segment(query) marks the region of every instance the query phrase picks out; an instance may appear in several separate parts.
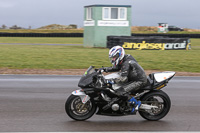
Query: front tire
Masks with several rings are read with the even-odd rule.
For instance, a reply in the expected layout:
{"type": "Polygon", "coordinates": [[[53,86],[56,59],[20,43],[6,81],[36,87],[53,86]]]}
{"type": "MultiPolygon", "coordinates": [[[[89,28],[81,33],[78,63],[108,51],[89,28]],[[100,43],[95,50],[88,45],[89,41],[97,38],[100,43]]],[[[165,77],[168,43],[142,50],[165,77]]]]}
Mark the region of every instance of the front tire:
{"type": "Polygon", "coordinates": [[[65,108],[66,112],[70,118],[75,119],[73,120],[83,121],[87,119],[88,119],[93,116],[93,115],[96,111],[96,107],[94,103],[90,100],[87,101],[87,103],[83,104],[80,97],[79,96],[71,95],[67,100],[65,104],[65,108]]]}
{"type": "Polygon", "coordinates": [[[160,90],[161,91],[155,91],[148,93],[141,98],[142,103],[146,103],[150,105],[156,106],[158,107],[157,109],[145,110],[139,110],[139,114],[145,119],[152,121],[156,121],[161,119],[166,116],[169,111],[171,106],[171,102],[169,96],[164,92],[160,90]]]}

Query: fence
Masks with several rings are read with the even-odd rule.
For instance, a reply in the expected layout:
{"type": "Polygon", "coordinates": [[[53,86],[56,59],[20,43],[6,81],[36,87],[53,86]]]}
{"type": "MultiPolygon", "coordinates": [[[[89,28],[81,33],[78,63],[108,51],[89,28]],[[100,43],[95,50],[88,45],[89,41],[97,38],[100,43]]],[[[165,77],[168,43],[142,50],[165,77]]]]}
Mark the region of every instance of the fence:
{"type": "MultiPolygon", "coordinates": [[[[83,37],[83,33],[1,33],[0,31],[0,37],[83,37]]],[[[143,37],[152,36],[160,36],[165,37],[180,38],[184,37],[193,38],[200,38],[200,34],[137,34],[133,33],[132,36],[138,36],[142,37],[143,35],[143,37]]]]}
{"type": "Polygon", "coordinates": [[[184,37],[189,38],[200,38],[200,34],[137,34],[133,33],[132,36],[142,36],[140,37],[144,36],[142,37],[153,36],[160,36],[164,37],[179,38],[184,38],[182,37],[186,38],[184,37]]]}
{"type": "Polygon", "coordinates": [[[0,37],[83,37],[83,33],[0,33],[0,37]]]}

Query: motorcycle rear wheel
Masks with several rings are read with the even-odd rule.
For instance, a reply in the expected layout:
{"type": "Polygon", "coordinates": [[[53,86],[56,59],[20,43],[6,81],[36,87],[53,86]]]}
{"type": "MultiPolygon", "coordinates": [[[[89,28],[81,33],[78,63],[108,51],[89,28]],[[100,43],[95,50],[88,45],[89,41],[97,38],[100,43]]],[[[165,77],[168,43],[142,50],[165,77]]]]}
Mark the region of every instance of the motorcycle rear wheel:
{"type": "Polygon", "coordinates": [[[83,121],[87,119],[88,119],[93,116],[93,115],[96,111],[96,107],[94,103],[90,100],[87,101],[87,103],[83,104],[80,97],[79,96],[71,95],[67,100],[65,104],[65,110],[69,117],[75,120],[79,121],[83,121]]]}
{"type": "Polygon", "coordinates": [[[164,92],[160,90],[159,91],[155,91],[148,93],[141,98],[142,103],[146,103],[150,105],[156,106],[158,107],[157,109],[145,110],[139,110],[139,114],[145,119],[152,121],[156,121],[161,119],[166,116],[169,111],[171,106],[171,102],[169,96],[164,92]]]}

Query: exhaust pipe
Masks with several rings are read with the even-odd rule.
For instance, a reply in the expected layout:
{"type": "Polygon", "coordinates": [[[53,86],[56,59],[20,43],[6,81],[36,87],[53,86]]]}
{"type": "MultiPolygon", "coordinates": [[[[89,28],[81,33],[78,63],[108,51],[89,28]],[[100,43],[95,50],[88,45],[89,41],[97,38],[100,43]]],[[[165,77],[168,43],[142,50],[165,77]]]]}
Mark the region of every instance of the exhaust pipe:
{"type": "Polygon", "coordinates": [[[155,106],[154,106],[146,104],[140,104],[142,105],[138,108],[140,109],[149,110],[153,109],[157,109],[159,107],[155,106]]]}

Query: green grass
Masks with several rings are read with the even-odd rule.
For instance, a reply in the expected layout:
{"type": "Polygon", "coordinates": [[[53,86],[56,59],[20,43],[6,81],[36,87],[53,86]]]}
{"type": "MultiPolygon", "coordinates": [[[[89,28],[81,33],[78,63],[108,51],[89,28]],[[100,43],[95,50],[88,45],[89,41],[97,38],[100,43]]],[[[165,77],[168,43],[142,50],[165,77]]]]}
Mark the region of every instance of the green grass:
{"type": "Polygon", "coordinates": [[[0,43],[24,43],[39,44],[82,44],[83,42],[83,38],[77,37],[69,38],[71,37],[51,37],[53,38],[49,37],[0,37],[0,43]]]}
{"type": "Polygon", "coordinates": [[[195,38],[191,39],[191,43],[193,47],[194,45],[196,48],[196,46],[200,47],[200,39],[193,39],[195,38]]]}
{"type": "MultiPolygon", "coordinates": [[[[109,49],[101,48],[87,48],[80,46],[56,46],[34,45],[10,45],[0,44],[0,68],[13,68],[20,69],[24,68],[47,69],[65,69],[86,68],[92,64],[98,68],[102,66],[111,66],[108,57],[108,53],[109,49]]],[[[200,72],[200,39],[192,39],[192,50],[163,50],[165,51],[157,50],[126,50],[126,53],[133,55],[142,67],[147,70],[158,70],[177,71],[196,72],[200,72]]]]}
{"type": "Polygon", "coordinates": [[[108,49],[82,48],[84,47],[78,46],[45,46],[31,45],[33,46],[27,45],[0,45],[0,67],[15,68],[36,68],[51,69],[55,69],[76,68],[86,68],[90,65],[95,65],[99,66],[104,64],[105,63],[109,64],[107,54],[108,49]]]}

